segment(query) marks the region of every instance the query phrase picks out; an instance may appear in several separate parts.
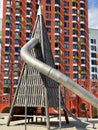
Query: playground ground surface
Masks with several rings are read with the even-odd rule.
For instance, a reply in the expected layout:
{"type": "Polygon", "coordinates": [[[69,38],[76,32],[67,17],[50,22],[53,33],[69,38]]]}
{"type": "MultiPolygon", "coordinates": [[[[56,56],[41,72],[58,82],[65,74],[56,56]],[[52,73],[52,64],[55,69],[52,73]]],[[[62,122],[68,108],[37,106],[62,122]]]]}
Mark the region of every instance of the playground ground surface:
{"type": "MultiPolygon", "coordinates": [[[[24,129],[29,130],[47,130],[47,128],[45,122],[44,123],[40,123],[42,122],[38,120],[37,124],[36,122],[31,123],[33,122],[26,123],[25,125],[25,120],[14,121],[10,123],[10,126],[7,126],[8,114],[4,114],[0,113],[0,130],[26,130],[24,129]]],[[[61,117],[61,130],[98,130],[98,118],[92,119],[91,118],[87,120],[89,121],[87,122],[90,124],[87,124],[77,121],[70,117],[69,118],[70,123],[68,124],[66,124],[64,117],[61,117]]],[[[51,118],[50,121],[50,130],[60,130],[59,123],[59,121],[57,117],[53,118],[51,118]]],[[[87,119],[85,118],[78,118],[84,121],[86,121],[87,119]]],[[[35,118],[34,119],[35,121],[35,118]]]]}

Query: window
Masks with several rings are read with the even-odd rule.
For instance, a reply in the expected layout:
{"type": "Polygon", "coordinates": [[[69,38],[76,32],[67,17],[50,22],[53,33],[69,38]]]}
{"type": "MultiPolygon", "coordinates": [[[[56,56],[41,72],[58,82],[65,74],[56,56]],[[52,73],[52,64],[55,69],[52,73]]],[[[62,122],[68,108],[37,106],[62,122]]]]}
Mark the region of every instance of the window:
{"type": "Polygon", "coordinates": [[[64,60],[65,65],[66,64],[70,64],[70,59],[66,58],[64,60]]]}
{"type": "Polygon", "coordinates": [[[77,7],[77,3],[75,2],[73,2],[72,5],[73,7],[77,7]]]}
{"type": "Polygon", "coordinates": [[[64,6],[69,6],[69,2],[64,1],[64,6]]]}
{"type": "Polygon", "coordinates": [[[64,20],[69,20],[69,16],[65,15],[64,16],[64,20]]]}
{"type": "Polygon", "coordinates": [[[16,14],[22,14],[22,11],[18,9],[16,9],[16,14]]]}
{"type": "Polygon", "coordinates": [[[78,63],[78,59],[73,59],[73,63],[76,63],[74,64],[78,63]]]}
{"type": "Polygon", "coordinates": [[[16,24],[16,29],[22,29],[22,25],[18,24],[16,24]]]}
{"type": "Polygon", "coordinates": [[[86,71],[86,67],[82,66],[81,69],[82,71],[86,71]]]}
{"type": "Polygon", "coordinates": [[[9,0],[7,0],[6,3],[7,5],[11,5],[13,3],[9,0]]]}
{"type": "Polygon", "coordinates": [[[60,12],[60,8],[59,7],[55,7],[55,11],[60,12]]]}
{"type": "Polygon", "coordinates": [[[83,22],[85,22],[85,18],[84,17],[80,17],[80,21],[83,22]]]}
{"type": "Polygon", "coordinates": [[[85,45],[81,45],[81,49],[86,50],[86,46],[85,45]]]}
{"type": "Polygon", "coordinates": [[[96,60],[91,60],[91,64],[93,65],[97,65],[97,64],[96,60]]]}
{"type": "Polygon", "coordinates": [[[96,53],[91,53],[91,57],[94,58],[96,58],[96,53]]]}
{"type": "Polygon", "coordinates": [[[27,3],[27,8],[32,8],[32,4],[31,3],[27,3]]]}
{"type": "Polygon", "coordinates": [[[61,59],[59,58],[55,58],[55,62],[58,63],[62,62],[61,61],[61,59]]]}
{"type": "Polygon", "coordinates": [[[15,50],[15,52],[20,52],[20,48],[16,47],[15,50]]]}
{"type": "Polygon", "coordinates": [[[11,13],[12,13],[12,9],[7,7],[6,10],[6,12],[11,13]]]}
{"type": "Polygon", "coordinates": [[[55,21],[55,26],[60,26],[60,22],[59,21],[55,21]]]}
{"type": "Polygon", "coordinates": [[[69,23],[65,22],[64,23],[64,27],[69,27],[69,23]]]}
{"type": "Polygon", "coordinates": [[[6,44],[12,44],[12,40],[11,39],[7,39],[6,37],[6,44]]]}
{"type": "Polygon", "coordinates": [[[66,71],[70,71],[70,67],[68,66],[64,66],[64,70],[66,71]]]}
{"type": "Polygon", "coordinates": [[[16,21],[21,22],[22,20],[22,18],[21,17],[17,17],[16,15],[16,21]]]}
{"type": "Polygon", "coordinates": [[[96,67],[92,67],[91,70],[93,72],[97,72],[97,68],[96,67]]]}
{"type": "Polygon", "coordinates": [[[6,23],[6,28],[12,28],[12,24],[10,23],[6,23]]]}
{"type": "Polygon", "coordinates": [[[81,52],[81,56],[84,57],[86,57],[86,53],[85,52],[81,52]]]}
{"type": "Polygon", "coordinates": [[[73,35],[78,35],[78,31],[77,31],[73,29],[73,35]]]}
{"type": "Polygon", "coordinates": [[[79,21],[78,20],[77,16],[73,16],[73,20],[75,21],[79,21]]]}
{"type": "Polygon", "coordinates": [[[17,37],[21,37],[21,32],[15,32],[15,36],[17,37]]]}
{"type": "Polygon", "coordinates": [[[55,47],[58,48],[60,47],[60,44],[59,43],[55,43],[55,47]]]}
{"type": "Polygon", "coordinates": [[[74,74],[73,78],[74,77],[76,79],[80,78],[79,77],[79,75],[78,74],[74,74]]]}
{"type": "Polygon", "coordinates": [[[78,45],[74,44],[73,47],[73,49],[78,49],[79,48],[78,45]]]}
{"type": "Polygon", "coordinates": [[[4,82],[4,84],[11,84],[11,81],[9,79],[5,79],[4,82]]]}
{"type": "Polygon", "coordinates": [[[46,28],[48,33],[51,33],[51,28],[46,28]]]}
{"type": "Polygon", "coordinates": [[[31,38],[32,33],[31,35],[31,33],[26,33],[26,37],[29,38],[31,38]]]}
{"type": "Polygon", "coordinates": [[[86,75],[85,74],[81,74],[81,78],[84,79],[86,79],[86,75]]]}
{"type": "Polygon", "coordinates": [[[70,45],[68,44],[64,44],[64,48],[67,49],[69,49],[70,45]]]}
{"type": "Polygon", "coordinates": [[[85,4],[81,3],[80,4],[80,8],[83,7],[81,8],[85,8],[85,4]]]}
{"type": "Polygon", "coordinates": [[[11,48],[9,47],[5,47],[5,52],[11,52],[11,48]]]}
{"type": "Polygon", "coordinates": [[[32,15],[32,11],[31,10],[27,10],[27,15],[33,16],[32,15]]]}
{"type": "Polygon", "coordinates": [[[32,18],[26,18],[26,22],[30,22],[31,23],[32,22],[32,18]]]}
{"type": "Polygon", "coordinates": [[[68,51],[64,51],[64,56],[70,56],[70,52],[68,51]]]}
{"type": "Polygon", "coordinates": [[[21,66],[19,64],[15,63],[14,66],[14,68],[19,68],[21,66]]]}
{"type": "Polygon", "coordinates": [[[55,55],[60,55],[60,51],[59,50],[55,50],[55,55]]]}
{"type": "Polygon", "coordinates": [[[50,13],[46,13],[46,18],[51,18],[51,14],[50,13]]]}
{"type": "Polygon", "coordinates": [[[91,39],[91,43],[96,44],[96,39],[91,39]]]}
{"type": "Polygon", "coordinates": [[[96,46],[91,46],[91,50],[94,51],[96,51],[96,46]]]}
{"type": "Polygon", "coordinates": [[[73,42],[78,42],[78,38],[77,37],[73,37],[73,42]]]}
{"type": "Polygon", "coordinates": [[[68,8],[64,8],[64,13],[69,13],[69,9],[68,8]]]}
{"type": "Polygon", "coordinates": [[[65,42],[69,42],[69,37],[64,36],[64,40],[65,42]]]}
{"type": "Polygon", "coordinates": [[[73,27],[76,28],[78,28],[78,24],[77,23],[73,23],[73,27]]]}
{"type": "Polygon", "coordinates": [[[21,60],[21,56],[17,55],[19,56],[15,56],[15,60],[19,60],[17,61],[21,60]]]}
{"type": "Polygon", "coordinates": [[[81,24],[80,27],[84,29],[85,29],[85,24],[81,24]]]}
{"type": "Polygon", "coordinates": [[[73,14],[77,14],[77,10],[75,9],[73,9],[72,12],[73,14]]]}
{"type": "Polygon", "coordinates": [[[73,69],[74,71],[78,71],[78,66],[74,66],[73,69]]]}
{"type": "Polygon", "coordinates": [[[60,40],[60,36],[55,36],[55,40],[60,40]]]}
{"type": "Polygon", "coordinates": [[[11,60],[11,56],[9,55],[5,55],[5,60],[11,60]]]}
{"type": "Polygon", "coordinates": [[[85,43],[86,41],[86,39],[85,38],[81,38],[80,41],[81,42],[85,43]]]}
{"type": "Polygon", "coordinates": [[[8,88],[4,87],[4,93],[10,93],[10,88],[8,88]]]}
{"type": "Polygon", "coordinates": [[[51,21],[47,20],[46,21],[46,25],[51,25],[51,21]]]}
{"type": "Polygon", "coordinates": [[[23,4],[20,2],[16,1],[16,6],[21,6],[23,4]]]}
{"type": "Polygon", "coordinates": [[[60,29],[59,28],[55,28],[55,33],[60,33],[60,29]]]}
{"type": "Polygon", "coordinates": [[[92,79],[97,79],[97,75],[96,74],[92,74],[92,79]]]}
{"type": "Polygon", "coordinates": [[[64,30],[64,34],[69,34],[69,30],[65,29],[64,30]]]}
{"type": "Polygon", "coordinates": [[[60,15],[59,14],[55,14],[55,18],[56,18],[60,19],[60,15]]]}
{"type": "Polygon", "coordinates": [[[4,74],[4,76],[9,76],[10,73],[7,71],[5,71],[4,74]]]}
{"type": "Polygon", "coordinates": [[[32,26],[28,25],[26,27],[27,30],[32,30],[32,26]]]}
{"type": "Polygon", "coordinates": [[[4,65],[5,68],[8,68],[9,66],[8,62],[7,64],[6,62],[4,65]]]}
{"type": "Polygon", "coordinates": [[[19,72],[16,72],[15,70],[14,75],[14,76],[18,76],[19,78],[19,72]]]}
{"type": "Polygon", "coordinates": [[[73,56],[78,56],[78,52],[74,51],[73,54],[73,56]]]}
{"type": "Polygon", "coordinates": [[[85,15],[85,11],[84,10],[80,10],[80,16],[84,16],[85,15]]]}
{"type": "Polygon", "coordinates": [[[51,11],[51,6],[46,6],[46,11],[51,11]]]}
{"type": "Polygon", "coordinates": [[[86,64],[86,60],[85,59],[81,59],[81,63],[84,64],[86,64]]]}
{"type": "Polygon", "coordinates": [[[6,31],[6,36],[12,36],[12,32],[10,31],[6,31]]]}
{"type": "Polygon", "coordinates": [[[51,0],[46,0],[47,5],[48,4],[51,4],[51,0]]]}
{"type": "Polygon", "coordinates": [[[14,85],[17,85],[18,84],[18,80],[16,79],[14,79],[14,85]]]}
{"type": "Polygon", "coordinates": [[[55,4],[61,5],[60,4],[60,0],[55,0],[55,4]]]}
{"type": "Polygon", "coordinates": [[[21,40],[16,39],[15,42],[15,44],[19,45],[20,43],[21,45],[21,40]]]}
{"type": "Polygon", "coordinates": [[[81,35],[85,36],[86,35],[85,31],[81,31],[81,35]]]}

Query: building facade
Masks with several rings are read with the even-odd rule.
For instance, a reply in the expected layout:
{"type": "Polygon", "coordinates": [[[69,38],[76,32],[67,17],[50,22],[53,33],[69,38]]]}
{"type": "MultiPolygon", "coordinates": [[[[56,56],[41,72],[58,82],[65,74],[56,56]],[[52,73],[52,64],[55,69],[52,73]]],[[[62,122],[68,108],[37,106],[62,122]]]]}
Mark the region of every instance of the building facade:
{"type": "MultiPolygon", "coordinates": [[[[45,23],[48,34],[55,63],[57,69],[58,69],[76,82],[89,91],[90,91],[90,83],[89,64],[89,60],[88,33],[88,1],[86,0],[41,0],[41,4],[45,23]]],[[[1,71],[2,71],[1,76],[2,77],[0,82],[1,82],[0,94],[3,95],[3,99],[5,100],[1,101],[6,103],[8,100],[11,104],[11,99],[13,98],[15,90],[17,87],[17,85],[19,78],[20,73],[22,68],[23,62],[20,56],[20,50],[23,45],[28,41],[30,40],[32,33],[33,26],[35,22],[37,9],[38,9],[38,0],[4,0],[3,15],[3,32],[2,30],[3,37],[2,42],[3,42],[2,46],[2,50],[1,71]]],[[[62,92],[64,96],[67,108],[71,111],[77,116],[85,116],[85,112],[86,111],[82,110],[84,104],[88,110],[90,107],[90,105],[68,90],[65,90],[62,85],[62,92]]],[[[90,117],[90,110],[89,109],[88,113],[90,117]]]]}
{"type": "Polygon", "coordinates": [[[90,27],[89,32],[89,53],[90,57],[89,55],[90,59],[90,79],[92,80],[91,85],[91,89],[93,94],[94,93],[97,97],[98,95],[98,89],[97,91],[98,87],[98,82],[97,84],[98,80],[98,29],[91,29],[90,27]]]}

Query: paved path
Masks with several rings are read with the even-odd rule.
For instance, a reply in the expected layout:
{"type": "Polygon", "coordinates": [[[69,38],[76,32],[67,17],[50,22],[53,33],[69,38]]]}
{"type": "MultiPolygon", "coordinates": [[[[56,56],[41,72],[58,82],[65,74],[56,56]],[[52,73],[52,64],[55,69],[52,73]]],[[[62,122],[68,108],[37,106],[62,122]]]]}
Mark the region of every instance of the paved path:
{"type": "MultiPolygon", "coordinates": [[[[70,117],[70,119],[69,117],[70,123],[68,124],[66,124],[64,119],[62,116],[61,121],[62,119],[61,127],[62,125],[61,130],[98,130],[98,119],[89,119],[89,122],[92,124],[88,124],[88,125],[84,123],[76,121],[70,117]]],[[[0,114],[0,130],[25,130],[25,122],[24,120],[11,122],[9,127],[5,124],[7,124],[8,115],[4,114],[0,114]]],[[[43,123],[37,123],[39,124],[33,123],[27,123],[26,129],[29,130],[47,130],[45,123],[41,124],[43,123]]],[[[60,130],[59,126],[59,122],[57,118],[53,118],[51,119],[50,120],[50,130],[60,130]]],[[[86,120],[84,117],[82,120],[86,121],[86,120]]]]}

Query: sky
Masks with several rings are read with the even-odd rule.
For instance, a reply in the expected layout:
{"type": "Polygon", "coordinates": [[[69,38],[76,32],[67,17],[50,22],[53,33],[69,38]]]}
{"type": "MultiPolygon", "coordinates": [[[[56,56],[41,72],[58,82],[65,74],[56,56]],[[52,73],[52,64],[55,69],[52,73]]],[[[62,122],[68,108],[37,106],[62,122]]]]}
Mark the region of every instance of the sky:
{"type": "Polygon", "coordinates": [[[88,0],[88,8],[89,6],[88,13],[88,18],[89,24],[89,28],[93,28],[98,29],[98,0],[88,0]]]}

